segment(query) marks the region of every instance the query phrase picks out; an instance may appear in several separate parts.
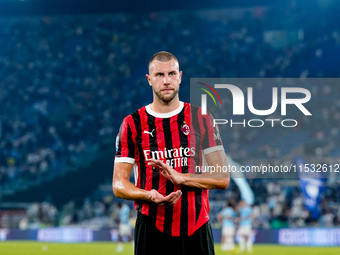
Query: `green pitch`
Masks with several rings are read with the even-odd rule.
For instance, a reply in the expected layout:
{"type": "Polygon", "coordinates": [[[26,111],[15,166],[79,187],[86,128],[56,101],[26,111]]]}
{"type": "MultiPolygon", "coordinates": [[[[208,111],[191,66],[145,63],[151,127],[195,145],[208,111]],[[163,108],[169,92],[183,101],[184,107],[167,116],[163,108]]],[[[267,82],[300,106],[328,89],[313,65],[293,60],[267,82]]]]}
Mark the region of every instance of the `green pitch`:
{"type": "MultiPolygon", "coordinates": [[[[29,242],[23,242],[8,241],[4,242],[0,242],[0,255],[37,255],[41,254],[46,255],[108,255],[116,254],[125,255],[133,255],[133,248],[132,244],[126,244],[125,243],[123,253],[116,253],[117,244],[106,242],[84,243],[69,244],[53,243],[29,242]]],[[[336,255],[340,254],[340,247],[329,247],[325,248],[313,247],[291,247],[275,245],[255,245],[252,255],[295,255],[336,255]]],[[[216,249],[216,255],[229,254],[234,254],[232,253],[222,252],[218,243],[215,247],[216,249]]],[[[241,254],[248,254],[246,253],[238,253],[241,254]]]]}

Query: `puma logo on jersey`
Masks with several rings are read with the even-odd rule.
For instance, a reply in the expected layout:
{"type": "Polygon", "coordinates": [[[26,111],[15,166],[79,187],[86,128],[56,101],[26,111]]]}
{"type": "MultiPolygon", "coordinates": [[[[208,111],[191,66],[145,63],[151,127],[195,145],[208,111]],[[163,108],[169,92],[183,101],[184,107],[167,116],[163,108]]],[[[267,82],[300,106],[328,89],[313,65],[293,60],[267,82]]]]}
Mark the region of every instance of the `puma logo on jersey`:
{"type": "Polygon", "coordinates": [[[147,134],[152,135],[150,136],[154,137],[153,133],[155,130],[154,128],[151,132],[144,130],[144,133],[147,134]]]}

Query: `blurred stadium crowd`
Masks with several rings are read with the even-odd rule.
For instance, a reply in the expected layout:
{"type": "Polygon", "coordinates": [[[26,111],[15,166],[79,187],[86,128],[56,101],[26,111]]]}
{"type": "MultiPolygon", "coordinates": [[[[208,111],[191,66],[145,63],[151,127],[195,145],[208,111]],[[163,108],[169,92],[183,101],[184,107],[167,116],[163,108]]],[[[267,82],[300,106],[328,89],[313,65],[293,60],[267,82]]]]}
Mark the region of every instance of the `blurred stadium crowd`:
{"type": "MultiPolygon", "coordinates": [[[[2,190],[10,189],[76,165],[98,149],[105,140],[113,141],[123,117],[150,102],[152,93],[145,79],[148,60],[156,51],[167,50],[179,57],[183,78],[180,96],[182,100],[189,101],[189,77],[311,77],[315,78],[339,77],[340,51],[339,7],[320,9],[298,9],[288,5],[285,10],[272,7],[237,8],[222,10],[208,10],[141,13],[35,17],[12,17],[0,18],[0,154],[0,185],[2,190]]],[[[313,111],[313,120],[302,120],[302,126],[294,131],[259,129],[247,130],[241,128],[224,138],[226,150],[234,159],[244,164],[259,159],[282,158],[303,143],[305,155],[339,159],[340,155],[340,115],[340,87],[326,86],[310,88],[312,95],[322,95],[310,106],[313,111]]],[[[286,186],[278,180],[255,180],[249,180],[256,196],[254,227],[303,226],[317,225],[332,226],[340,224],[339,188],[330,186],[326,189],[322,203],[322,216],[318,222],[312,221],[303,206],[301,194],[297,185],[286,186]]],[[[72,201],[57,210],[52,201],[32,204],[27,212],[26,225],[35,223],[51,225],[92,224],[101,227],[113,226],[115,221],[115,200],[113,196],[99,187],[96,196],[90,196],[78,205],[72,201]]],[[[239,198],[237,187],[233,183],[226,192],[212,191],[212,219],[216,222],[215,214],[224,206],[225,197],[239,198]]]]}

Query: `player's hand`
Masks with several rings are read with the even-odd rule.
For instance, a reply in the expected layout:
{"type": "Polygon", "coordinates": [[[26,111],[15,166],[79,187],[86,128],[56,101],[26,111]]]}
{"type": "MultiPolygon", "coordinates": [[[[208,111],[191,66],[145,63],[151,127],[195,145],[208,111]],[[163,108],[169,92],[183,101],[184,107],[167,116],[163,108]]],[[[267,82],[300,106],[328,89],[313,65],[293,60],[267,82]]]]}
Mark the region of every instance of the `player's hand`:
{"type": "Polygon", "coordinates": [[[175,192],[173,192],[166,196],[164,196],[158,192],[159,191],[153,189],[153,190],[150,191],[150,197],[152,201],[158,204],[163,205],[172,205],[176,204],[182,194],[183,193],[179,190],[178,190],[175,192]]]}
{"type": "Polygon", "coordinates": [[[158,160],[151,158],[149,163],[147,164],[159,170],[160,170],[161,174],[167,179],[169,180],[174,184],[182,184],[185,180],[185,178],[183,174],[179,173],[171,167],[160,160],[158,160]]]}

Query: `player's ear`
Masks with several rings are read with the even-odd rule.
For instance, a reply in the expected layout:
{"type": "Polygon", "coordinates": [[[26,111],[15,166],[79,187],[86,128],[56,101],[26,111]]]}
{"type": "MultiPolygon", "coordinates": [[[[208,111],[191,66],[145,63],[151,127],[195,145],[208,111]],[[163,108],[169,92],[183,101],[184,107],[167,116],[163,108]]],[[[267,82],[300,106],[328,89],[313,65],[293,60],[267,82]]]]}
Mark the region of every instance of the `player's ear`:
{"type": "Polygon", "coordinates": [[[181,83],[182,71],[179,71],[179,85],[181,83]]]}
{"type": "Polygon", "coordinates": [[[149,74],[146,74],[146,77],[150,86],[152,86],[151,82],[151,78],[149,74]]]}

